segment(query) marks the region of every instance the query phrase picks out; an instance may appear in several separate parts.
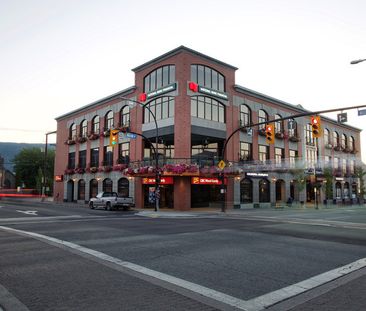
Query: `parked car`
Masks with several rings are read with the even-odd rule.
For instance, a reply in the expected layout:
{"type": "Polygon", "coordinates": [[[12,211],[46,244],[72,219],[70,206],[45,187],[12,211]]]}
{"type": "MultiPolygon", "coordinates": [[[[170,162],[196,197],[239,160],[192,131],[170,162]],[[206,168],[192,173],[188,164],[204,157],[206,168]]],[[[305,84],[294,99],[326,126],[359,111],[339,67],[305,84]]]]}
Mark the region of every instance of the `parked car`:
{"type": "Polygon", "coordinates": [[[119,197],[117,193],[115,192],[99,192],[95,198],[91,198],[89,202],[89,207],[92,209],[96,208],[101,207],[107,210],[111,210],[120,208],[120,207],[126,210],[130,209],[130,208],[135,206],[134,201],[132,197],[119,197]]]}

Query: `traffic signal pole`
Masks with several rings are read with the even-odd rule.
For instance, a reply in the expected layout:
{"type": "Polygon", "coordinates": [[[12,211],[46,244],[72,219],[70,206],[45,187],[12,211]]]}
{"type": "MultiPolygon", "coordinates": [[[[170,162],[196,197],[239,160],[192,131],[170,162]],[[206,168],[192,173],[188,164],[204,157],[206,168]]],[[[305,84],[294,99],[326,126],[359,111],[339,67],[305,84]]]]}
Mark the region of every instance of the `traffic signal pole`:
{"type": "MultiPolygon", "coordinates": [[[[366,105],[362,105],[358,106],[346,107],[340,108],[323,110],[300,113],[298,114],[266,121],[253,124],[247,125],[242,126],[233,131],[225,141],[221,156],[221,160],[226,161],[225,157],[227,145],[230,140],[234,135],[236,133],[241,130],[261,125],[266,125],[272,123],[274,124],[275,122],[298,118],[302,117],[309,116],[317,115],[323,113],[328,113],[333,112],[350,110],[354,109],[365,108],[366,106],[366,105]]],[[[224,173],[222,172],[220,176],[221,178],[221,192],[223,195],[222,209],[221,207],[222,212],[226,212],[225,199],[226,194],[225,192],[224,177],[224,173]]]]}

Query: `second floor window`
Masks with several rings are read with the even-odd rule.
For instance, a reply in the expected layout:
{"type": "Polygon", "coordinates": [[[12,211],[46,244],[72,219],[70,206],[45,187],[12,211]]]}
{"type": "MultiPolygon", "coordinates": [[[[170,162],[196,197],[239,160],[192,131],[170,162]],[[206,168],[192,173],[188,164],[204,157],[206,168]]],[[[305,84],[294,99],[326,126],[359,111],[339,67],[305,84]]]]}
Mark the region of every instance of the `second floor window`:
{"type": "Polygon", "coordinates": [[[99,148],[94,148],[90,150],[91,154],[91,160],[90,167],[98,167],[99,165],[99,148]]]}
{"type": "Polygon", "coordinates": [[[119,144],[119,154],[118,163],[121,164],[127,164],[129,163],[130,155],[130,144],[129,142],[126,142],[119,144]]]}
{"type": "Polygon", "coordinates": [[[249,107],[244,104],[243,104],[241,105],[240,106],[240,126],[249,126],[251,123],[251,112],[249,108],[249,107]]]}
{"type": "Polygon", "coordinates": [[[144,110],[144,123],[154,122],[154,118],[152,114],[154,114],[156,118],[156,120],[159,120],[169,118],[174,116],[174,97],[160,97],[148,103],[146,106],[150,108],[151,112],[146,107],[144,110]]]}
{"type": "Polygon", "coordinates": [[[259,161],[264,162],[266,162],[269,158],[269,148],[268,146],[260,145],[259,146],[259,161]]]}
{"type": "Polygon", "coordinates": [[[242,161],[248,161],[252,160],[252,144],[244,142],[240,142],[240,155],[239,160],[242,161]]]}
{"type": "Polygon", "coordinates": [[[86,150],[82,150],[84,151],[79,151],[79,160],[78,167],[81,168],[86,168],[86,150]]]}
{"type": "Polygon", "coordinates": [[[70,169],[74,169],[75,167],[75,152],[71,152],[73,153],[69,153],[68,156],[68,168],[70,169]]]}
{"type": "Polygon", "coordinates": [[[295,167],[296,163],[296,159],[298,154],[296,150],[289,150],[289,157],[290,167],[293,167],[291,168],[295,167]]]}
{"type": "Polygon", "coordinates": [[[277,164],[281,164],[282,162],[283,157],[284,159],[284,149],[280,148],[275,148],[275,163],[277,164]]]}
{"type": "Polygon", "coordinates": [[[113,147],[109,146],[105,146],[104,148],[103,163],[104,166],[113,166],[113,147]]]}
{"type": "Polygon", "coordinates": [[[214,121],[218,122],[225,123],[225,109],[223,104],[214,99],[208,97],[200,96],[191,97],[191,116],[195,117],[214,121]]]}

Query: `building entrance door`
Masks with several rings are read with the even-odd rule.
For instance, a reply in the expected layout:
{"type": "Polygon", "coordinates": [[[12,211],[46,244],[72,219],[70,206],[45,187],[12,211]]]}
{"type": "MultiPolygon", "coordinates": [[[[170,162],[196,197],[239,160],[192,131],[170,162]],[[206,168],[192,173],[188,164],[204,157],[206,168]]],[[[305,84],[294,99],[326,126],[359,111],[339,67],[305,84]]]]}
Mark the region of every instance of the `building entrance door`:
{"type": "MultiPolygon", "coordinates": [[[[160,208],[173,208],[174,206],[174,186],[172,185],[161,185],[159,186],[160,194],[160,208]]],[[[144,207],[147,208],[155,208],[155,187],[151,185],[144,185],[144,207]]]]}

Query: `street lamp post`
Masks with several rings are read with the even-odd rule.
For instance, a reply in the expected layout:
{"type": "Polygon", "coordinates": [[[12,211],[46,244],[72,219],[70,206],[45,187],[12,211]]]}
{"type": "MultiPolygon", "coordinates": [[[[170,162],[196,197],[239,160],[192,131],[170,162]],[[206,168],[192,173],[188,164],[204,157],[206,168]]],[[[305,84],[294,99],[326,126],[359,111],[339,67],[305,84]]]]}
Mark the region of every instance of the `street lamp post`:
{"type": "MultiPolygon", "coordinates": [[[[156,145],[154,149],[155,153],[155,211],[159,211],[160,195],[159,191],[160,175],[159,169],[158,154],[158,139],[159,137],[158,126],[155,114],[152,111],[149,106],[140,102],[140,101],[120,96],[120,99],[128,101],[132,103],[138,104],[144,108],[148,109],[148,110],[153,117],[155,125],[156,130],[155,135],[155,143],[156,145]]],[[[135,105],[127,104],[131,107],[135,105]]]]}
{"type": "Polygon", "coordinates": [[[43,202],[45,199],[45,195],[46,183],[47,185],[46,180],[47,159],[48,147],[48,135],[57,133],[57,131],[53,131],[45,134],[46,136],[45,148],[44,157],[43,168],[42,185],[42,192],[41,201],[43,202]]]}

